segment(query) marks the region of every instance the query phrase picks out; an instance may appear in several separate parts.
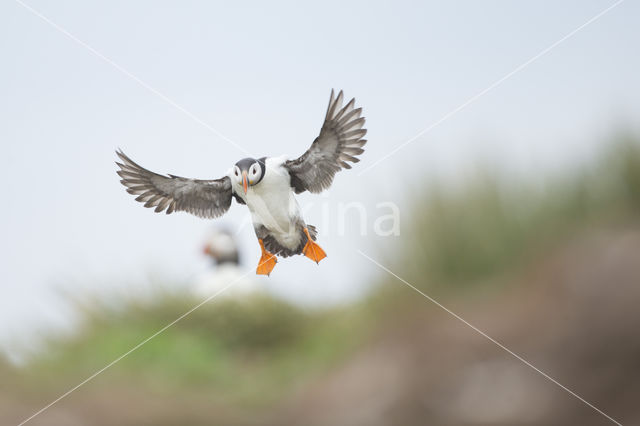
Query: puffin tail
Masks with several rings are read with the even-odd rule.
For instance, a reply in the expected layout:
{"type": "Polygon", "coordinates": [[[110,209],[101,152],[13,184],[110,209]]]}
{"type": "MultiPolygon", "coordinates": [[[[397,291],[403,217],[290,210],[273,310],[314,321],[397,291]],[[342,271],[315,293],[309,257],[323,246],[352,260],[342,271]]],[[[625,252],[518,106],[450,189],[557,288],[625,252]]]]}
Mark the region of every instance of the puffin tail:
{"type": "Polygon", "coordinates": [[[309,233],[313,241],[315,241],[317,238],[317,230],[315,226],[306,224],[306,226],[309,233]]]}

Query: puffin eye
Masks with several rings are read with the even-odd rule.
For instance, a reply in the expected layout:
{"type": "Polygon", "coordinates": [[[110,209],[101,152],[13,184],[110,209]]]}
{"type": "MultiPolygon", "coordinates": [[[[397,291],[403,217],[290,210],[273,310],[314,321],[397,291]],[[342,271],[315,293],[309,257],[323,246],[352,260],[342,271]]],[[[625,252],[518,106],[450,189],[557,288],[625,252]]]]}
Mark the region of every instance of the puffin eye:
{"type": "Polygon", "coordinates": [[[239,173],[237,167],[234,172],[235,172],[235,176],[239,176],[239,173]]]}

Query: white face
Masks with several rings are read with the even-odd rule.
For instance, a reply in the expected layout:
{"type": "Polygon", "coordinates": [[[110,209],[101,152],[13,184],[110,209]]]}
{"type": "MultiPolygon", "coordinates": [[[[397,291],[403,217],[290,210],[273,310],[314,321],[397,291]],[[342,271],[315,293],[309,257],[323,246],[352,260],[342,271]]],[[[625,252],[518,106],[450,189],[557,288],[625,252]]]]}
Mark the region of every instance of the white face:
{"type": "Polygon", "coordinates": [[[237,184],[242,185],[242,175],[240,170],[238,166],[234,166],[233,169],[233,179],[237,184]]]}
{"type": "Polygon", "coordinates": [[[248,175],[249,183],[252,184],[258,181],[260,177],[260,174],[261,170],[259,165],[256,161],[256,163],[252,164],[249,170],[248,175]]]}
{"type": "MultiPolygon", "coordinates": [[[[260,179],[261,175],[261,169],[259,163],[255,161],[250,167],[247,173],[247,182],[250,186],[255,183],[260,179]]],[[[235,165],[232,170],[232,177],[234,182],[242,186],[243,182],[243,176],[242,172],[239,167],[235,165]]]]}

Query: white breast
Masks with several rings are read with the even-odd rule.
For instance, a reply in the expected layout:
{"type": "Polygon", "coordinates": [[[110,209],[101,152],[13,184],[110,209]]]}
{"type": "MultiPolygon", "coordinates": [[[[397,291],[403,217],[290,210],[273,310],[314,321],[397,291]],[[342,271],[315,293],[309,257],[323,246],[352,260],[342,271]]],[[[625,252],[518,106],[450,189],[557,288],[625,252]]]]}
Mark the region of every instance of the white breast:
{"type": "Polygon", "coordinates": [[[290,184],[290,178],[286,169],[281,166],[286,158],[266,158],[265,163],[265,176],[257,185],[249,187],[246,196],[241,188],[237,191],[246,203],[251,213],[254,225],[264,225],[280,244],[292,249],[298,246],[301,236],[296,224],[301,216],[300,210],[290,184]]]}

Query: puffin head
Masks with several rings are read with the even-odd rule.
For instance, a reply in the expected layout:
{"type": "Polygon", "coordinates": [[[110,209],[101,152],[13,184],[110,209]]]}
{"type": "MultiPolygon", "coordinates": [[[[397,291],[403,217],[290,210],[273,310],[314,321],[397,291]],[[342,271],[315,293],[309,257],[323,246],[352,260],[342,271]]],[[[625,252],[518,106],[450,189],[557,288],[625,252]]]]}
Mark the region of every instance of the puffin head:
{"type": "Polygon", "coordinates": [[[263,178],[266,170],[265,163],[265,158],[258,159],[248,158],[244,158],[236,163],[232,171],[233,178],[237,184],[241,184],[246,195],[249,186],[253,186],[259,183],[263,178]]]}

